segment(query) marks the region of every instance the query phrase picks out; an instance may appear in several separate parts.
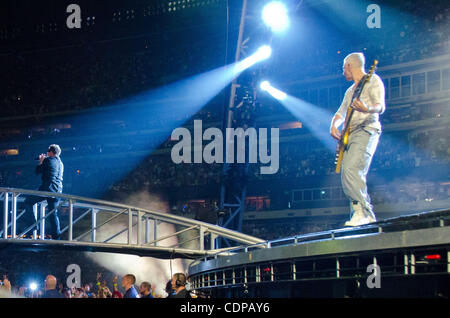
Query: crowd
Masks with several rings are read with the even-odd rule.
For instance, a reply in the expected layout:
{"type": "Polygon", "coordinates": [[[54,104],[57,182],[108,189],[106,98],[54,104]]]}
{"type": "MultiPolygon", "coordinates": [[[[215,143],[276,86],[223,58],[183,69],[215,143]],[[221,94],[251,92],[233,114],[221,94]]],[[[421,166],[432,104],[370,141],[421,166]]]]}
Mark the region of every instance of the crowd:
{"type": "MultiPolygon", "coordinates": [[[[444,129],[428,130],[413,135],[408,139],[408,134],[396,133],[382,135],[379,146],[374,156],[371,168],[371,172],[385,169],[402,168],[415,168],[436,165],[448,164],[450,160],[450,143],[446,137],[448,133],[444,126],[444,129]]],[[[264,180],[278,178],[298,178],[306,176],[325,176],[335,174],[333,162],[336,154],[325,148],[319,143],[312,141],[310,142],[290,143],[280,146],[280,165],[279,172],[275,175],[263,175],[259,174],[259,165],[250,165],[250,174],[253,179],[264,180]]]]}
{"type": "Polygon", "coordinates": [[[194,293],[191,296],[190,285],[188,279],[184,273],[175,273],[165,286],[165,294],[160,294],[156,293],[156,288],[146,281],[141,282],[137,288],[135,275],[131,274],[127,274],[123,276],[119,285],[118,275],[114,277],[109,287],[108,282],[103,278],[101,273],[97,273],[97,278],[95,283],[86,283],[77,287],[74,285],[70,287],[64,286],[63,282],[50,274],[46,276],[45,281],[39,283],[44,287],[40,289],[38,283],[31,283],[30,286],[24,286],[16,287],[12,285],[6,274],[0,282],[0,298],[8,298],[12,297],[27,298],[189,298],[196,297],[194,293]]]}
{"type": "Polygon", "coordinates": [[[387,109],[386,113],[381,116],[381,120],[384,125],[388,124],[399,123],[413,122],[423,120],[439,118],[444,118],[449,117],[450,114],[448,108],[448,104],[444,103],[438,103],[440,104],[422,105],[413,105],[409,107],[398,108],[394,109],[387,109]]]}
{"type": "MultiPolygon", "coordinates": [[[[149,149],[159,149],[159,154],[151,155],[142,162],[139,169],[135,170],[130,177],[116,185],[111,189],[132,191],[139,187],[151,185],[166,187],[197,186],[220,183],[221,164],[173,164],[169,156],[171,148],[176,143],[168,139],[163,142],[144,136],[137,138],[132,135],[123,139],[120,143],[113,139],[97,139],[93,142],[89,139],[82,143],[77,139],[62,144],[63,158],[74,158],[74,161],[67,161],[66,172],[66,189],[70,192],[88,179],[97,179],[109,169],[120,171],[127,168],[119,165],[120,161],[103,159],[102,155],[111,156],[128,153],[144,153],[149,149]],[[99,166],[75,158],[86,155],[97,156],[95,160],[105,160],[105,164],[99,166]]],[[[410,132],[411,137],[408,139],[407,133],[397,138],[398,133],[383,133],[380,144],[374,157],[371,171],[396,168],[412,168],[449,163],[450,149],[445,129],[429,129],[417,132],[410,132]]],[[[321,148],[320,144],[311,139],[298,142],[285,142],[280,145],[280,168],[276,175],[260,175],[259,164],[250,164],[250,179],[259,180],[291,178],[300,178],[306,176],[326,176],[334,173],[333,163],[335,154],[331,151],[321,148]]],[[[34,176],[30,168],[24,165],[12,169],[4,168],[0,169],[0,185],[27,188],[33,188],[34,176]]],[[[411,111],[407,110],[403,111],[405,118],[400,118],[403,122],[428,118],[441,118],[448,114],[442,103],[431,109],[420,106],[411,111]]],[[[12,162],[18,160],[26,161],[36,155],[36,146],[27,146],[27,142],[22,142],[23,147],[19,146],[19,156],[8,156],[4,153],[0,153],[0,158],[12,162]]],[[[61,138],[70,137],[60,132],[49,132],[41,141],[51,138],[61,138]]],[[[303,133],[296,129],[280,131],[282,136],[292,136],[303,133]]],[[[395,110],[385,115],[393,114],[390,118],[400,116],[395,110]]],[[[97,182],[91,185],[100,189],[104,185],[97,182]]]]}
{"type": "Polygon", "coordinates": [[[194,186],[206,185],[209,183],[220,183],[221,164],[196,164],[192,163],[188,164],[175,164],[167,157],[149,157],[139,168],[135,170],[125,179],[114,185],[112,189],[128,192],[132,192],[138,190],[143,187],[147,187],[150,185],[157,187],[171,187],[194,186]]]}
{"type": "MultiPolygon", "coordinates": [[[[302,78],[309,78],[334,74],[340,74],[343,57],[350,52],[361,51],[369,53],[372,58],[377,59],[385,66],[433,57],[449,52],[450,46],[448,29],[450,10],[446,1],[442,0],[433,1],[432,6],[429,2],[407,1],[402,1],[402,8],[398,9],[384,5],[381,10],[381,28],[372,30],[368,29],[363,18],[356,21],[350,20],[346,22],[351,24],[352,36],[356,33],[364,34],[368,41],[355,40],[351,36],[346,40],[330,34],[329,30],[324,30],[317,38],[323,39],[322,45],[304,46],[300,55],[302,59],[287,59],[278,65],[277,71],[284,72],[282,76],[287,76],[294,68],[302,78]]],[[[340,18],[334,16],[335,20],[340,18]]]]}
{"type": "MultiPolygon", "coordinates": [[[[112,191],[130,193],[149,187],[166,188],[170,189],[186,187],[196,187],[220,184],[222,176],[222,165],[217,163],[213,164],[202,163],[176,164],[172,162],[169,151],[172,143],[168,142],[165,146],[169,147],[164,154],[148,156],[127,176],[112,184],[104,184],[103,181],[107,182],[105,177],[129,169],[129,162],[125,160],[106,161],[103,165],[96,161],[90,162],[82,162],[65,160],[65,178],[64,185],[66,193],[77,193],[77,189],[87,182],[91,183],[91,190],[108,188],[112,191]]],[[[411,134],[394,133],[382,135],[379,146],[372,161],[371,172],[375,173],[395,169],[417,169],[448,164],[450,159],[450,146],[445,128],[424,131],[411,134]]],[[[293,180],[311,176],[324,177],[334,175],[334,161],[335,153],[322,147],[320,143],[309,141],[282,143],[279,150],[280,163],[278,172],[273,175],[260,175],[260,163],[250,164],[249,171],[249,182],[269,180],[289,179],[293,180]]],[[[39,181],[34,174],[31,164],[11,169],[6,168],[0,170],[0,186],[31,188],[39,181]]],[[[63,158],[69,158],[69,154],[63,153],[63,158]]]]}
{"type": "Polygon", "coordinates": [[[0,112],[1,116],[13,117],[25,114],[35,116],[56,112],[65,112],[104,106],[146,90],[164,85],[182,78],[209,70],[224,64],[225,49],[215,42],[211,43],[209,38],[199,38],[193,47],[192,41],[179,39],[179,33],[172,32],[160,37],[130,40],[125,40],[132,53],[119,43],[115,43],[116,47],[112,50],[109,42],[105,43],[100,42],[78,47],[62,48],[31,54],[27,52],[2,56],[0,62],[4,70],[13,74],[5,84],[5,94],[1,100],[3,106],[0,112]],[[176,38],[177,46],[170,45],[176,38]]]}
{"type": "Polygon", "coordinates": [[[426,202],[430,202],[436,200],[450,200],[450,186],[445,182],[424,182],[415,178],[406,178],[402,180],[394,180],[381,187],[376,187],[370,190],[371,200],[374,205],[383,204],[400,204],[426,202]]]}
{"type": "MultiPolygon", "coordinates": [[[[14,74],[7,79],[3,88],[7,94],[2,95],[0,116],[12,117],[27,114],[37,115],[85,109],[110,104],[151,88],[162,86],[176,80],[213,69],[224,64],[225,50],[224,41],[219,41],[211,28],[209,37],[198,37],[193,43],[178,32],[164,33],[146,38],[126,39],[124,46],[119,42],[96,43],[88,45],[31,53],[25,52],[3,56],[0,63],[5,73],[14,74]],[[177,45],[171,45],[176,39],[177,45]],[[75,50],[77,54],[71,54],[75,50]]],[[[420,59],[448,52],[448,32],[446,32],[450,13],[445,1],[434,1],[424,13],[423,6],[416,5],[414,1],[407,1],[404,8],[393,17],[378,30],[356,47],[351,43],[344,43],[342,37],[337,41],[324,34],[316,45],[303,47],[302,54],[297,58],[278,60],[277,69],[282,75],[283,69],[291,79],[293,69],[298,70],[297,78],[314,77],[321,75],[339,74],[342,62],[344,46],[348,51],[361,50],[361,44],[370,55],[378,58],[386,65],[420,59]],[[321,63],[305,63],[321,60],[321,63]]],[[[221,116],[221,110],[209,112],[206,116],[213,118],[221,116]]]]}
{"type": "MultiPolygon", "coordinates": [[[[369,187],[369,193],[371,197],[371,202],[374,206],[375,211],[382,209],[381,205],[389,205],[388,211],[402,211],[402,209],[412,204],[419,206],[436,201],[448,202],[450,199],[450,184],[447,182],[425,182],[417,178],[405,178],[403,179],[395,179],[382,186],[373,187],[369,187]]],[[[339,216],[314,216],[298,219],[281,218],[277,220],[256,220],[250,219],[243,222],[243,232],[247,234],[262,238],[266,240],[272,240],[299,235],[324,231],[343,227],[344,222],[348,219],[348,215],[343,215],[339,216]]],[[[348,206],[347,200],[337,202],[332,206],[348,206]]],[[[263,206],[258,211],[270,210],[270,206],[263,206]]],[[[283,209],[288,209],[288,204],[286,201],[283,209]]],[[[448,203],[444,203],[441,208],[448,207],[448,203]]]]}
{"type": "MultiPolygon", "coordinates": [[[[421,204],[438,200],[450,200],[450,185],[446,183],[434,182],[424,182],[418,179],[406,179],[402,180],[395,180],[383,186],[368,189],[372,203],[377,211],[377,205],[399,205],[399,211],[406,204],[421,204]]],[[[343,227],[344,222],[349,218],[346,214],[338,217],[331,216],[323,217],[317,216],[315,220],[311,217],[307,220],[293,219],[265,220],[246,220],[243,224],[243,232],[247,234],[262,238],[266,240],[271,240],[304,234],[320,232],[343,227]]]]}
{"type": "MultiPolygon", "coordinates": [[[[382,137],[371,167],[372,171],[382,171],[387,169],[412,168],[417,168],[436,165],[445,165],[449,163],[450,157],[450,145],[446,137],[447,133],[446,129],[436,129],[422,132],[411,135],[399,133],[386,134],[382,137]]],[[[221,164],[174,164],[167,156],[153,156],[148,158],[142,169],[135,170],[130,178],[115,187],[129,190],[134,189],[143,184],[154,184],[168,187],[197,186],[220,183],[221,177],[221,164]]],[[[279,156],[280,160],[279,171],[273,175],[260,175],[260,164],[250,164],[249,181],[284,179],[296,179],[308,176],[326,176],[334,174],[334,153],[324,148],[318,143],[314,141],[303,141],[299,143],[281,143],[279,156]]]]}

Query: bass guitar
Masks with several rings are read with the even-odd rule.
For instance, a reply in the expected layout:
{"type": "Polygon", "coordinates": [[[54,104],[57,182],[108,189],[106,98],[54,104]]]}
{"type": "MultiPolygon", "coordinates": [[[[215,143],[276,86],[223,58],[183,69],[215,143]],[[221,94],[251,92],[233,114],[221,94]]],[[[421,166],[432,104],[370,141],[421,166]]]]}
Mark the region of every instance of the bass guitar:
{"type": "Polygon", "coordinates": [[[336,166],[335,172],[340,173],[344,153],[348,145],[348,141],[350,133],[350,123],[355,109],[351,106],[354,100],[359,98],[366,83],[368,83],[373,74],[378,63],[378,61],[374,60],[372,65],[367,75],[362,78],[355,90],[347,110],[346,116],[343,128],[341,132],[341,138],[338,143],[336,154],[335,162],[336,166]]]}

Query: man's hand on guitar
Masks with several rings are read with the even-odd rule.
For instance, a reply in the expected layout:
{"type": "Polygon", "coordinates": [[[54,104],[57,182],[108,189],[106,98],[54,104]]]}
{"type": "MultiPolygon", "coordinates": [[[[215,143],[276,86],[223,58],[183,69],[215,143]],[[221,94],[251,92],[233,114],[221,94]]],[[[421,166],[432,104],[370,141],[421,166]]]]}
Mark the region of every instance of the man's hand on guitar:
{"type": "Polygon", "coordinates": [[[351,107],[358,111],[366,113],[370,112],[370,107],[360,100],[361,99],[356,98],[353,102],[351,107]]]}
{"type": "Polygon", "coordinates": [[[341,137],[340,130],[333,126],[330,129],[330,133],[333,138],[339,141],[341,137]]]}

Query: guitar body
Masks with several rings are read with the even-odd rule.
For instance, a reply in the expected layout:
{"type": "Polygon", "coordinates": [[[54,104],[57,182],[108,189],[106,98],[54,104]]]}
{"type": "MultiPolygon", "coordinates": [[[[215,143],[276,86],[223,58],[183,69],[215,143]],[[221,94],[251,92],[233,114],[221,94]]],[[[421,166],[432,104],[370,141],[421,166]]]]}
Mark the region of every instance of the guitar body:
{"type": "Polygon", "coordinates": [[[346,149],[348,144],[349,130],[348,128],[344,133],[341,138],[341,141],[339,142],[339,146],[337,150],[336,157],[336,167],[335,172],[340,174],[342,162],[344,153],[346,149]]]}
{"type": "Polygon", "coordinates": [[[343,128],[341,132],[341,138],[338,144],[335,162],[336,166],[335,171],[337,174],[340,173],[344,154],[347,148],[349,139],[350,131],[350,124],[352,116],[353,116],[354,110],[351,106],[355,99],[359,98],[365,85],[370,79],[379,61],[374,60],[369,72],[365,79],[361,81],[357,88],[356,88],[349,106],[347,112],[343,128]]]}

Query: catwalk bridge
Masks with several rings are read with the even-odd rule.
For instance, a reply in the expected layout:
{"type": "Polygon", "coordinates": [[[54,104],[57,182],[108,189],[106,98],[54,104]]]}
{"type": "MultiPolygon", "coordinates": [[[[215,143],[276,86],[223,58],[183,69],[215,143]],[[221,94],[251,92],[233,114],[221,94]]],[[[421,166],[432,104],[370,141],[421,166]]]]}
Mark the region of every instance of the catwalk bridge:
{"type": "Polygon", "coordinates": [[[0,247],[11,246],[28,250],[67,249],[83,251],[121,253],[162,258],[188,258],[195,259],[226,252],[229,248],[265,243],[261,239],[206,223],[162,212],[148,210],[143,208],[111,202],[70,195],[20,189],[10,188],[0,188],[0,200],[2,211],[0,234],[0,247]],[[60,202],[57,208],[61,224],[61,240],[48,239],[45,233],[45,220],[56,211],[46,211],[46,197],[60,198],[60,202]],[[33,209],[37,222],[18,234],[20,221],[25,211],[23,202],[27,196],[41,196],[43,201],[34,205],[33,209]],[[219,240],[233,246],[225,248],[217,248],[219,240]],[[39,230],[35,229],[38,224],[39,230]]]}

